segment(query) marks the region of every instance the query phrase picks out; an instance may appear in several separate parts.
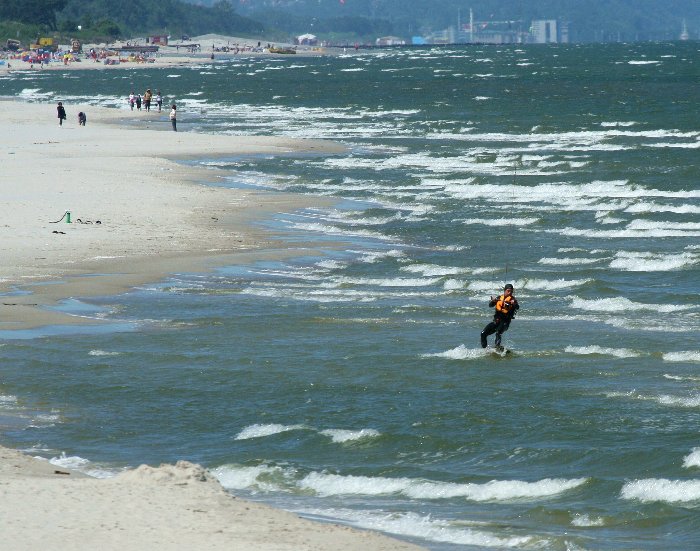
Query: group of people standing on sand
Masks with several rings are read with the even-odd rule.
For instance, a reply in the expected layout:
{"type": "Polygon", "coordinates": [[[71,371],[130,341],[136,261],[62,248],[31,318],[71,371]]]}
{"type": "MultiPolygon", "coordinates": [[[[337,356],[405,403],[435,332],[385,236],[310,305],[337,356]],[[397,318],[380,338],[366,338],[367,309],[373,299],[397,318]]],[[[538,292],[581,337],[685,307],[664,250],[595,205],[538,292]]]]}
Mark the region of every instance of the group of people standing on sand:
{"type": "Polygon", "coordinates": [[[135,106],[139,112],[142,108],[142,104],[146,111],[150,111],[151,104],[154,100],[158,108],[158,112],[161,112],[163,100],[162,96],[159,90],[157,91],[155,97],[150,88],[144,93],[143,98],[140,94],[136,94],[132,91],[129,96],[128,102],[132,111],[133,111],[135,106]]]}
{"type": "MultiPolygon", "coordinates": [[[[138,111],[142,110],[142,104],[146,111],[150,111],[151,104],[154,100],[159,114],[162,110],[163,98],[159,89],[154,96],[150,88],[144,93],[143,98],[140,94],[136,94],[132,91],[128,98],[128,102],[132,111],[133,111],[135,106],[138,111]]],[[[169,118],[173,131],[177,131],[177,121],[176,106],[173,102],[169,116],[169,118]]]]}

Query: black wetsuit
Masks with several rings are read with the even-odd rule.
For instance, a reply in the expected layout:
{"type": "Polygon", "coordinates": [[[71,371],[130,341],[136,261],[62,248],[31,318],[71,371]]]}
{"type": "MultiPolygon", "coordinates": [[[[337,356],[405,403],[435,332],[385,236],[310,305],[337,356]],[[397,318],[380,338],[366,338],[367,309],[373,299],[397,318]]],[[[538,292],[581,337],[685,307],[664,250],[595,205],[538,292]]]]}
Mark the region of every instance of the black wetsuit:
{"type": "MultiPolygon", "coordinates": [[[[509,327],[511,321],[519,308],[518,300],[511,295],[512,300],[507,303],[507,308],[503,308],[503,311],[496,310],[493,320],[481,331],[481,344],[482,348],[487,348],[487,337],[496,332],[495,345],[497,348],[501,346],[501,339],[502,335],[509,327]]],[[[504,300],[503,294],[489,302],[489,307],[495,307],[498,302],[504,300]]]]}

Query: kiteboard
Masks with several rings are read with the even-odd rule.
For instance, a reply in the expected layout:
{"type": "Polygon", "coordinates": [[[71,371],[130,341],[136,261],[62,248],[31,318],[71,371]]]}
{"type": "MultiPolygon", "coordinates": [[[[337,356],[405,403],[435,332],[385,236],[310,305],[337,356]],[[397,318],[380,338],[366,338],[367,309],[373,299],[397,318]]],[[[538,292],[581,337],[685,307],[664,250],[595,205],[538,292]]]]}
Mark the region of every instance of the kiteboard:
{"type": "Polygon", "coordinates": [[[512,351],[502,346],[499,346],[491,348],[490,346],[488,350],[493,354],[502,357],[510,356],[512,353],[512,351]]]}

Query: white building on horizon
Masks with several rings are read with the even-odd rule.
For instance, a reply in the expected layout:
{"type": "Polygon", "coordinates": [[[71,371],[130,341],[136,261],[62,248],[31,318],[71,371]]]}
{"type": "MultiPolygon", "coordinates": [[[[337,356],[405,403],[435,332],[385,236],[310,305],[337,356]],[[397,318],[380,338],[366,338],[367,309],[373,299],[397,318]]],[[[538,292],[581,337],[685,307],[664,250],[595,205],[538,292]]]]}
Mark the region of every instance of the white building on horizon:
{"type": "Polygon", "coordinates": [[[550,20],[533,20],[531,26],[530,32],[533,43],[569,43],[568,28],[568,24],[557,20],[552,19],[550,20]]]}

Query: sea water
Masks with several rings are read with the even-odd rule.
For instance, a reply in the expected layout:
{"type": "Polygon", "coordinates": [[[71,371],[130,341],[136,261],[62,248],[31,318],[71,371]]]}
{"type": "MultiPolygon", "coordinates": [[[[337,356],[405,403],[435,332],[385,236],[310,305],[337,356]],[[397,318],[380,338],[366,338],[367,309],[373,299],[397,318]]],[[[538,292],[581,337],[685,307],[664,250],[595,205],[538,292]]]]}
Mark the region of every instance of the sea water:
{"type": "Polygon", "coordinates": [[[225,266],[211,274],[181,273],[123,294],[65,306],[104,319],[111,330],[44,329],[19,336],[2,333],[0,387],[4,443],[106,477],[126,467],[187,459],[207,466],[231,492],[313,517],[382,531],[436,549],[690,549],[700,541],[700,346],[699,342],[700,180],[700,46],[690,43],[545,46],[477,46],[386,50],[333,57],[232,57],[193,67],[107,71],[28,71],[0,76],[0,94],[34,102],[82,102],[124,109],[124,122],[168,130],[167,114],[148,122],[125,104],[131,90],[158,89],[178,107],[180,130],[241,135],[269,135],[336,140],[348,146],[348,154],[332,156],[254,156],[198,161],[211,169],[212,184],[328,196],[333,206],[278,213],[263,225],[286,246],[316,244],[286,260],[225,266]],[[479,332],[492,318],[487,301],[511,282],[522,307],[503,340],[512,353],[504,356],[480,349],[479,332]]]}

